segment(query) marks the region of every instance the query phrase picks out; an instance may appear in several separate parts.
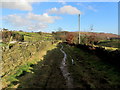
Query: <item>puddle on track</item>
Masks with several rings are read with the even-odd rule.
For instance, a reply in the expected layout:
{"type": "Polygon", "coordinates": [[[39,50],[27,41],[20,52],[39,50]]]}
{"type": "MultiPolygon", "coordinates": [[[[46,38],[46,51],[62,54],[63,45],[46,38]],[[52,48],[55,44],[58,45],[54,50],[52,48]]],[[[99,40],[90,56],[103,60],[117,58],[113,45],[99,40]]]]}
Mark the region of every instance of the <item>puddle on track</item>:
{"type": "Polygon", "coordinates": [[[66,61],[67,56],[65,52],[62,50],[63,48],[62,44],[60,50],[64,55],[64,57],[61,64],[60,68],[64,77],[66,80],[66,84],[68,88],[73,88],[72,81],[73,81],[71,77],[69,72],[68,71],[66,61]]]}

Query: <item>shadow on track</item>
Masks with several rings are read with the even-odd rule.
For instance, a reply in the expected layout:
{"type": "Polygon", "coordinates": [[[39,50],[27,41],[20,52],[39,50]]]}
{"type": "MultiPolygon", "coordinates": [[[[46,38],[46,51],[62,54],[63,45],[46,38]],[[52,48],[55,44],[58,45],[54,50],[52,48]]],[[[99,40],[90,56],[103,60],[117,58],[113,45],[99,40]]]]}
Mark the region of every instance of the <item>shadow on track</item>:
{"type": "Polygon", "coordinates": [[[43,60],[39,62],[35,65],[32,66],[33,69],[32,70],[33,73],[31,73],[31,72],[24,75],[18,78],[19,81],[18,82],[16,85],[17,88],[66,88],[66,83],[64,78],[60,69],[60,65],[62,61],[63,57],[63,53],[61,53],[60,49],[61,47],[58,43],[57,48],[54,49],[47,52],[47,53],[43,58],[43,60]]]}

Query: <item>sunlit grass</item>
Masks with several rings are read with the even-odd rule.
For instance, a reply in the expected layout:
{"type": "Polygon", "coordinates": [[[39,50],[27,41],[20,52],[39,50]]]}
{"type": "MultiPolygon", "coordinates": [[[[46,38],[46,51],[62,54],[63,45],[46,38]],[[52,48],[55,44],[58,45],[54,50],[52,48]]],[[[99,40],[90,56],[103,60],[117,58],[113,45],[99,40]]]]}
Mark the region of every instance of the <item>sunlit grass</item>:
{"type": "Polygon", "coordinates": [[[114,51],[119,49],[120,48],[109,47],[96,45],[91,45],[94,47],[98,47],[105,48],[105,50],[107,50],[114,51]]]}
{"type": "MultiPolygon", "coordinates": [[[[116,48],[120,48],[120,40],[114,39],[112,40],[101,40],[98,44],[99,46],[110,47],[112,47],[111,50],[115,50],[115,48],[118,49],[116,48]]],[[[107,47],[106,49],[108,49],[107,47]]],[[[110,49],[111,48],[109,48],[109,49],[110,49]]]]}
{"type": "MultiPolygon", "coordinates": [[[[2,78],[3,80],[3,85],[9,85],[9,87],[13,87],[14,85],[11,83],[14,82],[16,81],[17,83],[18,79],[17,78],[26,72],[26,73],[30,72],[28,73],[34,73],[31,71],[32,69],[31,65],[35,65],[36,64],[43,59],[43,55],[45,55],[48,50],[52,50],[52,49],[56,48],[57,43],[60,43],[58,42],[54,43],[56,44],[52,44],[50,43],[52,42],[48,41],[46,42],[40,43],[42,44],[38,47],[41,48],[37,51],[39,52],[37,52],[30,58],[25,58],[30,60],[26,60],[21,64],[23,65],[19,65],[15,68],[13,68],[10,72],[9,70],[9,74],[2,78]]],[[[32,47],[28,47],[33,51],[35,50],[32,50],[32,47]]],[[[10,68],[5,68],[8,69],[10,68]]],[[[34,45],[33,47],[35,47],[34,45]]]]}

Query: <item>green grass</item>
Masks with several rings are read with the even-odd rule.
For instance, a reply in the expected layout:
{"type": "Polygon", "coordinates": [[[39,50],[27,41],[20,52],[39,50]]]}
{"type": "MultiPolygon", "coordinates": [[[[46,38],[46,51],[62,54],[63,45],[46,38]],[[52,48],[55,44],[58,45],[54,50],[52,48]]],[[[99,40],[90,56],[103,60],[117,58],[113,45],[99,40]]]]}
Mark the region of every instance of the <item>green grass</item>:
{"type": "Polygon", "coordinates": [[[98,44],[98,45],[103,46],[116,48],[120,48],[120,40],[103,40],[105,41],[100,41],[98,44]]]}
{"type": "Polygon", "coordinates": [[[101,59],[96,56],[86,52],[81,49],[80,49],[73,47],[65,45],[64,46],[64,50],[66,51],[68,58],[67,56],[67,61],[69,69],[70,72],[72,76],[74,81],[74,85],[75,87],[84,88],[106,88],[119,87],[120,83],[120,74],[118,70],[111,65],[102,61],[101,59]],[[74,63],[76,64],[72,65],[71,59],[74,59],[74,63]]]}
{"type": "MultiPolygon", "coordinates": [[[[14,75],[14,77],[18,76],[23,73],[23,71],[29,72],[29,65],[31,62],[35,62],[39,60],[40,54],[42,55],[42,53],[50,48],[51,48],[52,45],[51,42],[44,42],[40,44],[34,43],[33,44],[35,44],[34,46],[32,45],[27,46],[29,47],[25,47],[25,45],[20,45],[19,47],[19,44],[15,46],[11,49],[8,51],[3,52],[3,62],[4,60],[3,67],[3,74],[1,75],[5,76],[1,78],[6,80],[4,82],[6,85],[8,81],[8,83],[13,81],[10,80],[12,80],[14,75]],[[34,52],[34,55],[32,56],[30,56],[30,52],[31,53],[34,52]],[[49,48],[47,47],[49,44],[49,48]],[[9,58],[11,59],[6,59],[9,58]],[[21,58],[22,57],[24,58],[21,58]]],[[[33,43],[29,43],[30,44],[32,44],[33,43]]]]}
{"type": "MultiPolygon", "coordinates": [[[[60,67],[59,69],[63,56],[63,55],[64,54],[60,53],[59,46],[56,48],[52,49],[46,53],[46,55],[42,58],[44,59],[38,62],[33,66],[31,71],[34,73],[32,73],[30,72],[26,74],[18,79],[20,81],[17,84],[19,85],[16,87],[21,88],[64,88],[66,87],[65,82],[65,80],[60,70],[60,67]]],[[[22,70],[26,70],[29,68],[25,66],[24,67],[23,65],[22,70]]],[[[16,86],[16,85],[11,84],[11,86],[12,88],[16,86]]]]}
{"type": "MultiPolygon", "coordinates": [[[[24,43],[20,44],[16,43],[12,48],[6,51],[6,49],[3,53],[3,71],[2,73],[3,87],[7,87],[8,84],[10,88],[11,87],[15,85],[11,84],[14,82],[18,82],[18,77],[25,73],[25,72],[28,73],[28,72],[32,73],[31,70],[31,65],[36,64],[43,58],[42,56],[44,55],[46,51],[51,49],[54,48],[57,43],[56,41],[56,44],[52,44],[51,41],[55,39],[51,36],[53,35],[49,33],[42,33],[42,34],[30,32],[25,32],[13,31],[22,35],[24,35],[24,41],[28,43],[24,43]]],[[[4,44],[2,42],[1,46],[6,46],[6,44],[2,45],[4,44]]]]}
{"type": "MultiPolygon", "coordinates": [[[[23,47],[19,48],[20,49],[15,50],[16,49],[16,47],[14,47],[10,50],[14,50],[17,52],[18,53],[21,53],[17,51],[23,50],[22,51],[22,53],[26,56],[25,60],[21,60],[21,64],[20,61],[16,62],[14,62],[14,65],[18,65],[16,66],[11,66],[11,62],[9,60],[8,62],[10,63],[6,63],[7,65],[7,67],[4,67],[4,71],[5,71],[7,72],[5,76],[3,77],[2,78],[4,87],[6,84],[7,86],[5,87],[11,88],[15,86],[14,83],[15,82],[16,82],[15,85],[18,81],[19,83],[19,77],[20,77],[25,74],[27,73],[31,73],[32,75],[33,71],[31,70],[33,70],[32,66],[38,64],[42,60],[44,55],[45,55],[48,50],[51,50],[55,48],[58,42],[54,43],[56,44],[51,44],[51,42],[47,41],[48,42],[44,42],[40,44],[39,44],[37,48],[39,50],[34,50],[36,49],[32,48],[37,46],[37,42],[34,47],[32,44],[32,47],[30,46],[29,45],[27,49],[23,47]],[[31,57],[29,57],[29,52],[28,54],[29,48],[32,52],[35,51],[37,52],[31,57]]],[[[17,55],[20,56],[17,54],[15,55],[16,54],[12,53],[11,52],[12,58],[14,57],[17,61],[17,55]]]]}
{"type": "Polygon", "coordinates": [[[14,86],[13,83],[14,82],[18,82],[19,81],[18,78],[19,77],[22,75],[24,75],[25,71],[27,74],[27,72],[31,72],[32,73],[31,69],[32,70],[33,69],[30,65],[34,64],[32,63],[30,64],[26,64],[21,66],[16,70],[14,70],[15,73],[11,75],[10,75],[6,78],[7,82],[10,82],[9,86],[7,87],[10,88],[14,86]]]}
{"type": "Polygon", "coordinates": [[[53,34],[47,33],[42,33],[42,34],[31,32],[25,32],[13,31],[18,33],[20,33],[18,34],[24,35],[24,41],[28,42],[32,42],[43,41],[50,41],[54,39],[52,35],[53,34]]]}
{"type": "Polygon", "coordinates": [[[8,45],[4,43],[0,43],[0,46],[4,47],[2,46],[6,46],[8,45]]]}

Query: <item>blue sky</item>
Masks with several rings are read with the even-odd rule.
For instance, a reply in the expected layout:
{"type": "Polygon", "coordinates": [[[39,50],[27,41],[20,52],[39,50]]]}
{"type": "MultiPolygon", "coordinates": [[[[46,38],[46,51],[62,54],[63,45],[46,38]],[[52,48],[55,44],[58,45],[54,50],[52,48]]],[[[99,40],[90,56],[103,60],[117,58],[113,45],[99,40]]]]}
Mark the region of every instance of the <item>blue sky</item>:
{"type": "Polygon", "coordinates": [[[81,15],[81,19],[80,24],[81,31],[90,31],[90,27],[93,26],[93,32],[100,32],[113,33],[118,34],[118,3],[116,2],[66,2],[62,3],[58,2],[40,2],[25,4],[21,4],[25,6],[15,5],[17,3],[12,3],[12,2],[8,4],[3,4],[2,13],[2,23],[0,23],[1,28],[7,28],[11,30],[19,30],[21,29],[25,31],[44,31],[46,32],[57,31],[60,26],[63,30],[70,31],[77,31],[78,29],[78,13],[82,14],[81,15]],[[15,7],[12,7],[13,6],[15,7]]]}

